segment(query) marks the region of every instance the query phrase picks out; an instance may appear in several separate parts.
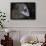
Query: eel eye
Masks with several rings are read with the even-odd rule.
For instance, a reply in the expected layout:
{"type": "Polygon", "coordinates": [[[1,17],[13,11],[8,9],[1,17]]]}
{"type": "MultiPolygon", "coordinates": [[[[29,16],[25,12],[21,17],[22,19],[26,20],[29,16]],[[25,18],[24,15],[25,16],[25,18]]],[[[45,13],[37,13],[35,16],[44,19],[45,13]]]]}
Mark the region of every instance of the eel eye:
{"type": "Polygon", "coordinates": [[[24,12],[27,12],[27,9],[24,9],[24,12]]]}

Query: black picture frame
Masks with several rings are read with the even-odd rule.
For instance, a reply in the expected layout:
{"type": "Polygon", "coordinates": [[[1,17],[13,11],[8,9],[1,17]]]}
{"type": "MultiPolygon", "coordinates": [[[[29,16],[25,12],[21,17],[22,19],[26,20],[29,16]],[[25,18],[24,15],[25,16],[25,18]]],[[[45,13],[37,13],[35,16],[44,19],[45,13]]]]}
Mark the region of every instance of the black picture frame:
{"type": "Polygon", "coordinates": [[[11,20],[29,20],[30,19],[30,20],[35,20],[36,19],[36,3],[35,2],[11,2],[11,8],[10,8],[10,18],[11,18],[11,20]],[[20,13],[21,11],[24,11],[26,13],[27,12],[26,16],[25,14],[20,13]],[[24,9],[24,7],[27,7],[24,9]],[[19,9],[19,8],[21,8],[19,9]],[[23,9],[22,9],[23,8],[23,9]]]}

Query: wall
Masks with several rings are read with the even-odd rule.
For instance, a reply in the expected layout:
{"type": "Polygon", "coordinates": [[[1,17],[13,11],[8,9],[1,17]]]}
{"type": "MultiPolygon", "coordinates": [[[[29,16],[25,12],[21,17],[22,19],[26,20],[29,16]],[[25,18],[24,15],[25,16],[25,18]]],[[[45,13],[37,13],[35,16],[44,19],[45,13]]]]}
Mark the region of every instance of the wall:
{"type": "Polygon", "coordinates": [[[8,27],[46,27],[46,20],[45,22],[46,18],[46,7],[45,3],[46,5],[46,0],[0,0],[0,10],[1,10],[6,13],[7,18],[7,22],[5,22],[5,26],[8,27]],[[13,2],[23,2],[21,1],[26,2],[36,2],[36,20],[11,20],[10,17],[10,3],[13,2]]]}
{"type": "MultiPolygon", "coordinates": [[[[20,37],[23,36],[23,35],[28,33],[29,35],[31,32],[32,31],[38,31],[38,32],[41,31],[45,31],[44,33],[46,33],[46,5],[44,4],[46,4],[46,0],[0,0],[0,10],[6,13],[7,19],[7,21],[5,23],[5,27],[9,27],[7,28],[11,30],[11,31],[15,30],[13,31],[20,31],[20,36],[20,37]],[[11,20],[10,17],[10,3],[13,2],[19,2],[17,1],[23,2],[21,1],[26,2],[36,2],[36,20],[11,20]]],[[[16,34],[15,37],[16,35],[15,41],[16,39],[19,40],[17,39],[19,36],[18,37],[19,33],[17,36],[17,32],[16,34]]],[[[20,43],[16,43],[17,46],[21,44],[20,43]]],[[[18,42],[17,40],[16,42],[18,42]]],[[[2,37],[2,36],[1,35],[1,37],[2,37]]],[[[15,43],[15,42],[14,41],[14,43],[15,43]]],[[[14,46],[15,46],[15,45],[14,44],[14,46]]],[[[36,32],[36,33],[37,33],[37,32],[36,32]]]]}

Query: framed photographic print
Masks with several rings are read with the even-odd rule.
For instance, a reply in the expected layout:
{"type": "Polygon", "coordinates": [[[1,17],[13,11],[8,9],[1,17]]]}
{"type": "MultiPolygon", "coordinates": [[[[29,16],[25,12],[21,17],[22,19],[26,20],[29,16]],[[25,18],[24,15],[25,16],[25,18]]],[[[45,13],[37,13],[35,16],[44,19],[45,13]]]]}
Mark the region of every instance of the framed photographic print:
{"type": "Polygon", "coordinates": [[[18,20],[21,19],[19,20],[26,19],[30,19],[35,20],[36,18],[36,6],[35,2],[12,2],[11,5],[10,14],[10,18],[13,20],[18,20]]]}

